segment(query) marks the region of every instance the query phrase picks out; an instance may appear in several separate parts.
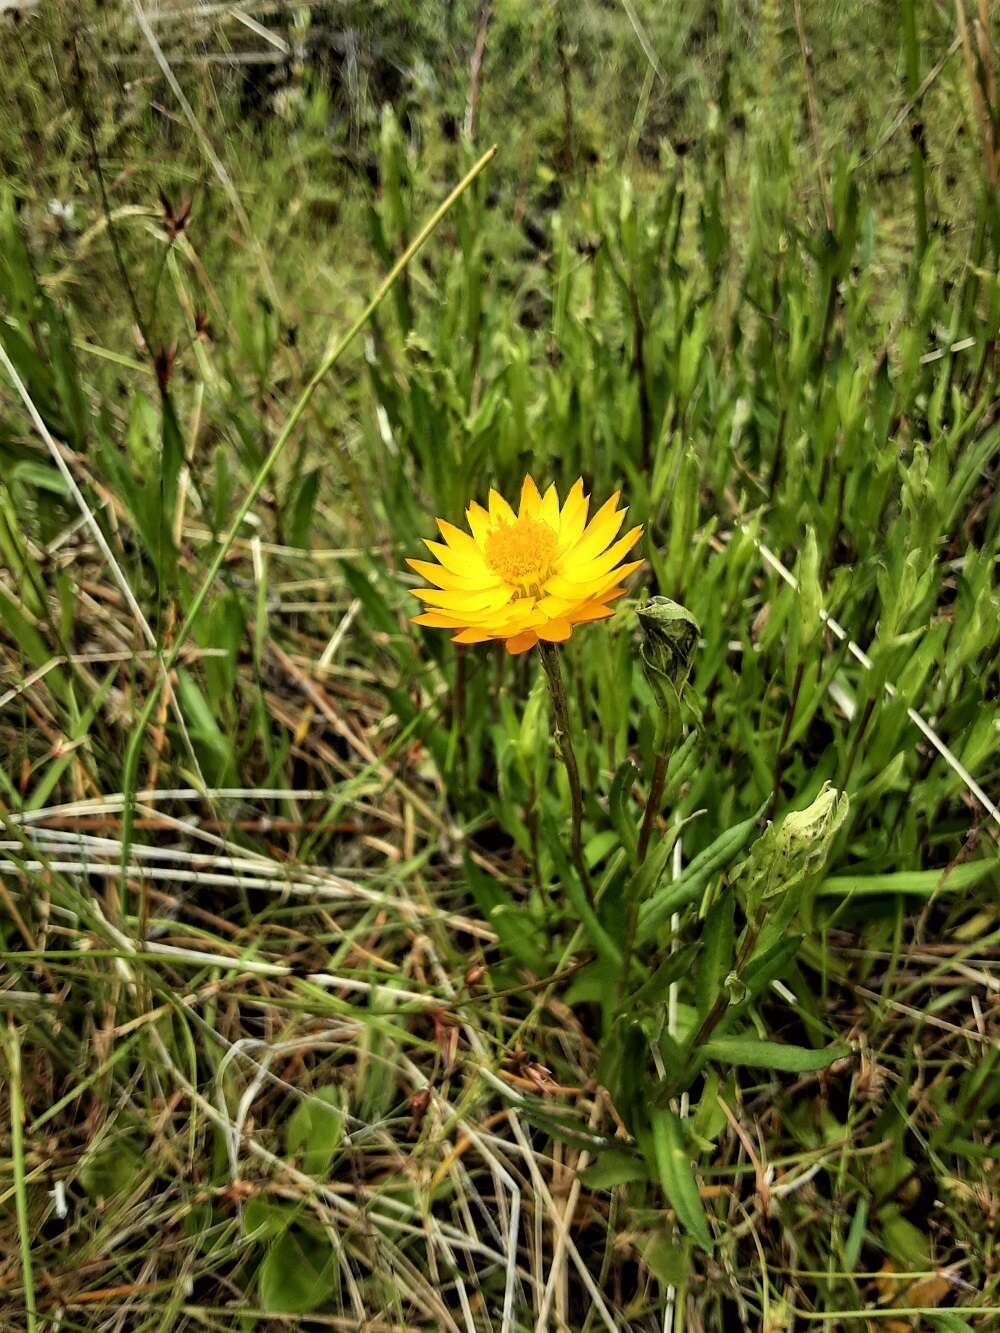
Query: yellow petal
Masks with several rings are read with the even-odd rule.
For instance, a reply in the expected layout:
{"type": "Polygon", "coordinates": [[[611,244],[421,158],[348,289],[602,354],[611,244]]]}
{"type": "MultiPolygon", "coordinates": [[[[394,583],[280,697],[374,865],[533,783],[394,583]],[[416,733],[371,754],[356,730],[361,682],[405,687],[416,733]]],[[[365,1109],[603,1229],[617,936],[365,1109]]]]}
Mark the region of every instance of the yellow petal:
{"type": "MultiPolygon", "coordinates": [[[[614,609],[604,604],[593,602],[588,602],[574,611],[572,618],[574,623],[583,623],[609,617],[614,614],[614,609]]],[[[622,588],[619,592],[625,592],[622,588]]]]}
{"type": "Polygon", "coordinates": [[[559,533],[560,525],[560,512],[558,494],[555,485],[551,484],[547,489],[541,503],[541,511],[539,517],[550,527],[559,533]]]}
{"type": "Polygon", "coordinates": [[[536,645],[538,641],[537,635],[532,630],[524,633],[509,637],[505,641],[505,646],[508,654],[515,655],[525,652],[536,645]]]}
{"type": "Polygon", "coordinates": [[[476,502],[472,502],[467,509],[466,518],[472,533],[475,539],[475,543],[481,553],[490,532],[494,525],[488,512],[476,502]]]}
{"type": "Polygon", "coordinates": [[[433,611],[425,612],[411,618],[412,623],[429,627],[457,629],[461,626],[461,621],[456,621],[454,617],[433,611]]]}
{"type": "Polygon", "coordinates": [[[495,577],[483,560],[481,553],[472,538],[462,532],[471,548],[471,553],[464,549],[459,551],[445,544],[423,539],[425,545],[428,549],[445,568],[460,576],[480,576],[484,582],[491,582],[495,577]]]}
{"type": "Polygon", "coordinates": [[[625,510],[616,512],[616,507],[619,496],[617,492],[597,513],[586,528],[582,536],[573,547],[568,550],[564,558],[582,562],[592,559],[601,553],[617,535],[625,516],[625,510]]]}
{"type": "Polygon", "coordinates": [[[550,619],[557,619],[562,617],[581,600],[578,596],[563,598],[547,594],[538,600],[538,610],[550,619]]]}
{"type": "Polygon", "coordinates": [[[516,517],[510,505],[495,489],[491,488],[488,497],[489,514],[494,523],[498,522],[513,523],[516,517]]]}
{"type": "Polygon", "coordinates": [[[569,600],[578,603],[599,598],[602,593],[642,566],[642,561],[628,563],[610,571],[602,576],[584,583],[571,580],[562,575],[555,575],[545,582],[544,589],[546,596],[569,600]]]}
{"type": "Polygon", "coordinates": [[[476,592],[417,588],[412,590],[412,595],[434,607],[464,614],[498,609],[510,600],[510,590],[504,587],[476,592]]]}
{"type": "Polygon", "coordinates": [[[445,520],[438,518],[437,523],[438,527],[448,546],[452,550],[459,556],[471,560],[482,560],[482,554],[472,536],[453,525],[445,520]]]}
{"type": "Polygon", "coordinates": [[[546,581],[544,588],[545,596],[575,604],[589,600],[598,595],[607,584],[607,576],[584,582],[573,581],[562,575],[555,575],[546,581]]]}
{"type": "Polygon", "coordinates": [[[470,644],[488,641],[494,637],[492,633],[481,629],[469,628],[461,631],[453,636],[452,642],[463,644],[470,644]]]}
{"type": "Polygon", "coordinates": [[[548,622],[537,629],[538,638],[550,642],[566,642],[570,637],[573,628],[568,620],[558,619],[548,622]]]}
{"type": "Polygon", "coordinates": [[[583,481],[581,477],[574,484],[569,493],[560,513],[559,531],[560,535],[558,550],[560,554],[571,547],[582,535],[585,527],[589,505],[589,499],[584,493],[583,481]]]}
{"type": "Polygon", "coordinates": [[[457,575],[437,564],[430,562],[408,558],[406,563],[425,580],[439,588],[460,591],[482,591],[499,586],[500,580],[493,576],[484,579],[477,576],[457,575]]]}
{"type": "Polygon", "coordinates": [[[526,475],[523,481],[520,498],[518,517],[532,516],[536,514],[541,504],[541,497],[534,479],[530,475],[526,475]]]}
{"type": "Polygon", "coordinates": [[[604,553],[587,562],[579,562],[572,552],[560,562],[559,573],[569,581],[584,583],[601,577],[611,571],[617,563],[625,557],[638,540],[642,533],[642,526],[637,526],[607,549],[604,553]]]}

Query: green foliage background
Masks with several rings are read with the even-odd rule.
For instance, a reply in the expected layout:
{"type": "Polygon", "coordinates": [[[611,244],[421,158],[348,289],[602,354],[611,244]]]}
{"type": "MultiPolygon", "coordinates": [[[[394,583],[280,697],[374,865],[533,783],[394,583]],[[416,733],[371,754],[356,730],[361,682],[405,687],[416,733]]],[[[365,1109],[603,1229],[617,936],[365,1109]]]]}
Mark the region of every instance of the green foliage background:
{"type": "MultiPolygon", "coordinates": [[[[231,1327],[229,1310],[379,1316],[387,1327],[534,1327],[540,1299],[521,1274],[514,1317],[503,1313],[509,1282],[495,1259],[449,1258],[440,1309],[422,1285],[423,1240],[379,1222],[376,1239],[339,1238],[312,1181],[341,1183],[361,1203],[462,1228],[498,1185],[481,1162],[463,1180],[438,1172],[459,1122],[494,1124],[500,1078],[517,1091],[536,1161],[579,1166],[584,1192],[572,1235],[618,1326],[785,1327],[805,1311],[844,1325],[875,1306],[969,1307],[915,1326],[986,1327],[996,1302],[996,820],[919,725],[918,714],[987,795],[998,783],[998,123],[989,7],[937,5],[651,4],[355,4],[297,7],[163,8],[144,26],[127,5],[0,14],[6,73],[0,129],[0,344],[99,521],[158,645],[169,649],[235,512],[310,376],[434,209],[490,143],[500,148],[317,390],[213,584],[141,753],[139,786],[196,793],[159,802],[159,815],[214,820],[229,848],[193,845],[177,827],[135,830],[142,847],[268,857],[284,876],[331,868],[381,896],[337,908],[166,879],[172,903],[59,869],[28,824],[83,832],[81,802],[122,792],[124,753],[157,668],[7,370],[0,366],[0,798],[8,849],[0,927],[10,989],[7,1069],[26,1108],[27,1141],[10,1134],[7,1269],[0,1286],[12,1322],[68,1304],[76,1327],[101,1327],[79,1295],[122,1286],[131,1328],[231,1327]],[[405,556],[492,485],[513,495],[526,471],[565,490],[581,474],[598,501],[621,487],[648,563],[612,623],[580,630],[562,655],[584,783],[586,856],[599,893],[589,920],[564,853],[568,803],[538,663],[416,629],[405,556]],[[749,994],[732,1000],[740,1031],[715,1035],[673,1111],[663,1101],[753,916],[734,872],[765,821],[806,807],[832,782],[850,809],[749,994]],[[634,844],[654,761],[655,702],[637,656],[636,600],[658,592],[687,606],[702,630],[649,873],[636,870],[634,844]],[[250,1156],[237,1176],[209,1105],[234,1116],[257,1073],[223,1051],[265,1031],[241,999],[177,1005],[176,996],[233,980],[218,953],[294,972],[248,983],[284,1066],[250,1097],[257,1140],[299,1175],[250,1156]],[[138,985],[122,981],[123,942],[145,939],[147,915],[162,938],[216,961],[132,960],[138,985]],[[317,987],[307,972],[402,988],[428,1004],[317,987]],[[612,1114],[552,1091],[602,1084],[633,1137],[616,1139],[612,1114]],[[44,1187],[53,1173],[72,1190],[76,1221],[58,1228],[44,1187]],[[616,975],[631,900],[638,910],[636,974],[616,975]],[[750,1130],[756,1164],[719,1105],[719,1096],[750,1130]],[[109,1266],[100,1245],[128,1222],[126,1246],[109,1266]],[[337,1019],[351,1032],[325,1047],[315,1031],[337,1019]],[[446,1107],[428,1114],[413,1068],[446,1107]]],[[[571,1263],[552,1327],[597,1327],[593,1297],[571,1263]]],[[[520,1162],[518,1180],[540,1236],[551,1219],[535,1175],[520,1162]]],[[[518,1263],[544,1281],[557,1240],[546,1232],[543,1261],[523,1239],[518,1263]]],[[[88,853],[114,861],[121,800],[88,853]]]]}

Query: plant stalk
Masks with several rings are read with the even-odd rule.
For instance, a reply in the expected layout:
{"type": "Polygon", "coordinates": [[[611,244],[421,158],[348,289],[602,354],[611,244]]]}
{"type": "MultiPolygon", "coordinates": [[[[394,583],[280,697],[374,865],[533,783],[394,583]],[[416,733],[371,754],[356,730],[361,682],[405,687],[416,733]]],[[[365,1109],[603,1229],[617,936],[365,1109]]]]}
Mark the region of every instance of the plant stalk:
{"type": "Polygon", "coordinates": [[[655,820],[661,805],[668,767],[669,755],[666,746],[658,748],[649,793],[644,812],[637,848],[638,862],[642,865],[646,856],[655,820]]]}
{"type": "MultiPolygon", "coordinates": [[[[654,770],[640,830],[637,848],[637,861],[640,866],[645,860],[656,818],[661,806],[668,768],[672,741],[676,734],[664,714],[659,713],[656,725],[654,770]]],[[[638,924],[640,902],[633,896],[627,910],[623,951],[623,966],[620,982],[619,999],[624,998],[638,924]]]]}
{"type": "Polygon", "coordinates": [[[540,641],[539,646],[555,714],[556,736],[569,783],[571,799],[571,857],[589,902],[593,906],[593,892],[583,853],[582,835],[583,819],[583,801],[578,765],[572,741],[571,724],[559,657],[559,649],[553,644],[540,641]]]}

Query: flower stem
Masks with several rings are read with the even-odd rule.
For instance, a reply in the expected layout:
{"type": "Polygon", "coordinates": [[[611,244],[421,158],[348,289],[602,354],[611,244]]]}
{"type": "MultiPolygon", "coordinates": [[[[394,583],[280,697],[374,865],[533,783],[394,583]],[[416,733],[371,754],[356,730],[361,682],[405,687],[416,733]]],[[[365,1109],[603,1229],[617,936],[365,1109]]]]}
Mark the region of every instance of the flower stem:
{"type": "MultiPolygon", "coordinates": [[[[656,753],[654,768],[640,831],[637,848],[637,861],[640,866],[646,858],[655,820],[661,806],[670,755],[669,726],[661,713],[657,719],[654,745],[656,753]]],[[[635,942],[640,901],[633,895],[627,909],[623,950],[623,966],[619,983],[619,1002],[623,1000],[626,993],[629,973],[635,942]]]]}
{"type": "Polygon", "coordinates": [[[640,865],[645,859],[653,827],[662,799],[667,771],[669,755],[665,748],[657,752],[649,793],[646,804],[638,842],[637,854],[640,865]]]}
{"type": "Polygon", "coordinates": [[[678,711],[669,705],[668,697],[661,692],[661,708],[657,711],[654,729],[654,767],[640,831],[637,849],[637,861],[642,864],[646,856],[656,818],[660,811],[672,747],[680,728],[680,719],[678,711]]]}
{"type": "Polygon", "coordinates": [[[539,646],[555,714],[556,734],[570,789],[572,815],[570,852],[589,903],[593,904],[593,892],[583,853],[582,837],[583,811],[582,792],[578,766],[572,742],[571,727],[566,695],[560,664],[558,647],[542,641],[539,646]]]}

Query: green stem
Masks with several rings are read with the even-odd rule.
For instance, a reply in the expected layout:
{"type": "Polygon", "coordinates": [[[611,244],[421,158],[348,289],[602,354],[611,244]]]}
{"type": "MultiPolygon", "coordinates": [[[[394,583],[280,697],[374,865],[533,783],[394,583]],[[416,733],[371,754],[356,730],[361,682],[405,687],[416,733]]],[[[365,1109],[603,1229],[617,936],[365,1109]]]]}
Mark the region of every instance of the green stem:
{"type": "MultiPolygon", "coordinates": [[[[671,1097],[677,1096],[691,1087],[704,1063],[704,1056],[699,1053],[714,1031],[726,1016],[731,1006],[731,999],[724,985],[718,992],[712,1006],[695,1035],[685,1042],[686,1060],[678,1076],[666,1080],[658,1089],[657,1104],[665,1106],[671,1097]]],[[[737,980],[741,980],[752,958],[764,921],[764,913],[760,912],[757,918],[747,924],[741,946],[731,974],[737,980]]]]}
{"type": "Polygon", "coordinates": [[[661,804],[664,790],[669,758],[668,751],[664,748],[659,750],[656,756],[654,769],[639,836],[637,853],[640,865],[645,859],[655,820],[661,804]]]}
{"type": "Polygon", "coordinates": [[[123,775],[124,806],[121,839],[120,897],[124,913],[127,893],[128,867],[133,832],[139,763],[146,732],[161,691],[185,645],[192,628],[247,515],[285,449],[317,387],[381,304],[409,264],[456,202],[468,189],[496,154],[498,148],[494,144],[475,164],[429,219],[393,266],[366,307],[340,339],[331,338],[320,364],[307,383],[242,502],[195,595],[169,652],[161,657],[161,674],[152,684],[144,706],[134,727],[126,753],[123,775]]]}
{"type": "Polygon", "coordinates": [[[31,1240],[28,1214],[23,1135],[24,1110],[22,1097],[20,1047],[16,1030],[11,1022],[8,1032],[8,1067],[10,1076],[9,1095],[11,1130],[11,1155],[13,1167],[15,1200],[22,1265],[22,1275],[27,1322],[27,1333],[34,1333],[38,1328],[31,1254],[31,1240]]]}
{"type": "MultiPolygon", "coordinates": [[[[656,724],[654,769],[639,836],[637,850],[637,861],[640,866],[646,857],[655,820],[661,806],[668,768],[673,731],[671,713],[666,709],[658,714],[656,724]]],[[[619,987],[619,1000],[623,999],[626,992],[629,972],[638,924],[640,905],[639,899],[632,894],[627,909],[623,947],[623,964],[619,987]]]]}
{"type": "Polygon", "coordinates": [[[559,649],[551,643],[540,642],[539,646],[555,713],[556,735],[570,787],[571,803],[571,856],[589,903],[593,905],[593,892],[583,853],[582,837],[583,817],[582,792],[576,756],[572,742],[571,725],[559,657],[559,649]]]}

